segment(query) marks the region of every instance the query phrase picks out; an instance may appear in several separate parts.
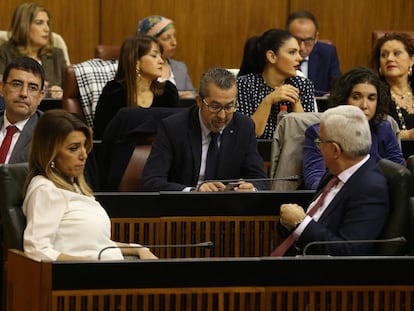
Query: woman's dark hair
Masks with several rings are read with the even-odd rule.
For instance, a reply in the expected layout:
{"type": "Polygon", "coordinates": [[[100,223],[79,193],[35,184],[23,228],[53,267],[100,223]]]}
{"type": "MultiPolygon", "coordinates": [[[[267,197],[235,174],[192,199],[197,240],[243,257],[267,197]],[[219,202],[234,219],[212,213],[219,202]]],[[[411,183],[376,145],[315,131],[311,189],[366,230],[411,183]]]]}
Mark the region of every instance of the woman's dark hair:
{"type": "MultiPolygon", "coordinates": [[[[394,40],[401,42],[404,46],[408,54],[412,57],[414,54],[414,39],[409,35],[405,33],[394,32],[392,33],[386,33],[385,35],[378,39],[372,51],[370,60],[371,66],[376,72],[380,73],[380,65],[381,49],[384,44],[389,41],[394,40]]],[[[414,89],[414,74],[408,77],[411,88],[414,89]]],[[[384,77],[380,76],[381,80],[385,81],[384,77]]],[[[414,70],[414,64],[413,66],[413,72],[414,70]]]]}
{"type": "Polygon", "coordinates": [[[355,67],[344,74],[336,81],[329,97],[329,108],[341,105],[346,105],[348,97],[350,96],[355,85],[358,84],[365,83],[373,85],[377,91],[377,105],[374,117],[371,121],[378,122],[384,120],[389,111],[389,108],[392,103],[389,93],[388,86],[382,81],[377,73],[371,69],[364,67],[355,67]]]}
{"type": "Polygon", "coordinates": [[[280,48],[285,42],[293,37],[288,31],[281,29],[269,29],[260,36],[254,36],[248,39],[245,44],[244,49],[241,66],[238,75],[239,76],[245,75],[251,73],[262,73],[266,64],[266,52],[270,50],[277,54],[280,48]]]}
{"type": "MultiPolygon", "coordinates": [[[[137,83],[136,62],[143,56],[150,52],[152,44],[154,43],[159,47],[161,55],[163,51],[161,46],[154,37],[146,35],[135,35],[125,39],[121,47],[118,67],[114,79],[124,84],[126,88],[128,96],[128,104],[131,106],[136,106],[137,83]]],[[[154,79],[151,84],[150,89],[155,95],[159,95],[163,93],[165,84],[154,79]]]]}

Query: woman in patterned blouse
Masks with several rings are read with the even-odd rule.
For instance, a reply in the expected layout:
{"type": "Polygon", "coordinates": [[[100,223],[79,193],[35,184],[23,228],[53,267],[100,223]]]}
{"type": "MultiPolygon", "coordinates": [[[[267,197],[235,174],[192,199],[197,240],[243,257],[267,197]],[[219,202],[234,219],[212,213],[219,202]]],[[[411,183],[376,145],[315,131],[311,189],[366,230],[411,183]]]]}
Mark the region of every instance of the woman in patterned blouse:
{"type": "Polygon", "coordinates": [[[260,36],[252,36],[245,44],[243,57],[237,81],[238,91],[238,108],[242,113],[250,115],[256,126],[256,134],[258,138],[272,139],[281,105],[288,105],[288,112],[311,112],[315,110],[314,86],[310,79],[295,75],[302,59],[299,53],[299,46],[297,40],[287,31],[279,29],[269,29],[260,36]]]}

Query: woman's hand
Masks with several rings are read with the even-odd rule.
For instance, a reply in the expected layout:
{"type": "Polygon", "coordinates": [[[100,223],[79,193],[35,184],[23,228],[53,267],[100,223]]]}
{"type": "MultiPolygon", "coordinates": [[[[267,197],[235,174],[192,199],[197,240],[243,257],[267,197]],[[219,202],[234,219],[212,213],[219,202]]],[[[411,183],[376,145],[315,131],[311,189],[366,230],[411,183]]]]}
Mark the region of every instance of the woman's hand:
{"type": "Polygon", "coordinates": [[[63,95],[63,90],[60,86],[56,85],[52,85],[46,89],[46,98],[48,98],[61,99],[63,95]]]}
{"type": "Polygon", "coordinates": [[[276,104],[281,101],[286,101],[290,102],[294,104],[299,101],[299,89],[289,84],[285,84],[283,85],[275,88],[275,90],[267,96],[271,99],[272,104],[276,104]]]}
{"type": "Polygon", "coordinates": [[[414,139],[414,127],[413,129],[405,130],[401,130],[399,134],[400,139],[414,139]]]}
{"type": "Polygon", "coordinates": [[[140,259],[160,259],[152,253],[149,248],[144,247],[142,248],[138,248],[138,255],[140,259]]]}

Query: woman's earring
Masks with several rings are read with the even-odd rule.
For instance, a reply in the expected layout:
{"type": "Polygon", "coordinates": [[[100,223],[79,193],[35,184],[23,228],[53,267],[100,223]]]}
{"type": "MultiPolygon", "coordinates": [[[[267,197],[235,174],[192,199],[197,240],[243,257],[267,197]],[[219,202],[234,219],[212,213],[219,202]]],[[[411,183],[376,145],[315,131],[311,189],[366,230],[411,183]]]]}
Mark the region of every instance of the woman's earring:
{"type": "Polygon", "coordinates": [[[50,165],[50,166],[52,169],[55,168],[55,163],[53,160],[50,165]]]}
{"type": "Polygon", "coordinates": [[[137,79],[140,79],[141,77],[140,73],[140,69],[137,67],[136,69],[137,79]]]}
{"type": "Polygon", "coordinates": [[[412,75],[412,70],[413,72],[412,67],[411,65],[408,70],[408,76],[411,77],[412,75]]]}

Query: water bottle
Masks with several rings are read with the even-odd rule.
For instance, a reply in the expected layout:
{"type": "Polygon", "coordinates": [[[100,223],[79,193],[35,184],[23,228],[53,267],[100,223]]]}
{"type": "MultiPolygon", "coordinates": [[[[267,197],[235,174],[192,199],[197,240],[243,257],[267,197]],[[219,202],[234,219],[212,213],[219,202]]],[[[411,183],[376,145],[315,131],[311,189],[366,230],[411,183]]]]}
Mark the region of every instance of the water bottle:
{"type": "Polygon", "coordinates": [[[283,104],[281,105],[280,106],[280,110],[278,114],[277,115],[277,123],[278,125],[281,119],[282,119],[284,115],[288,113],[288,106],[284,104],[283,104]]]}

